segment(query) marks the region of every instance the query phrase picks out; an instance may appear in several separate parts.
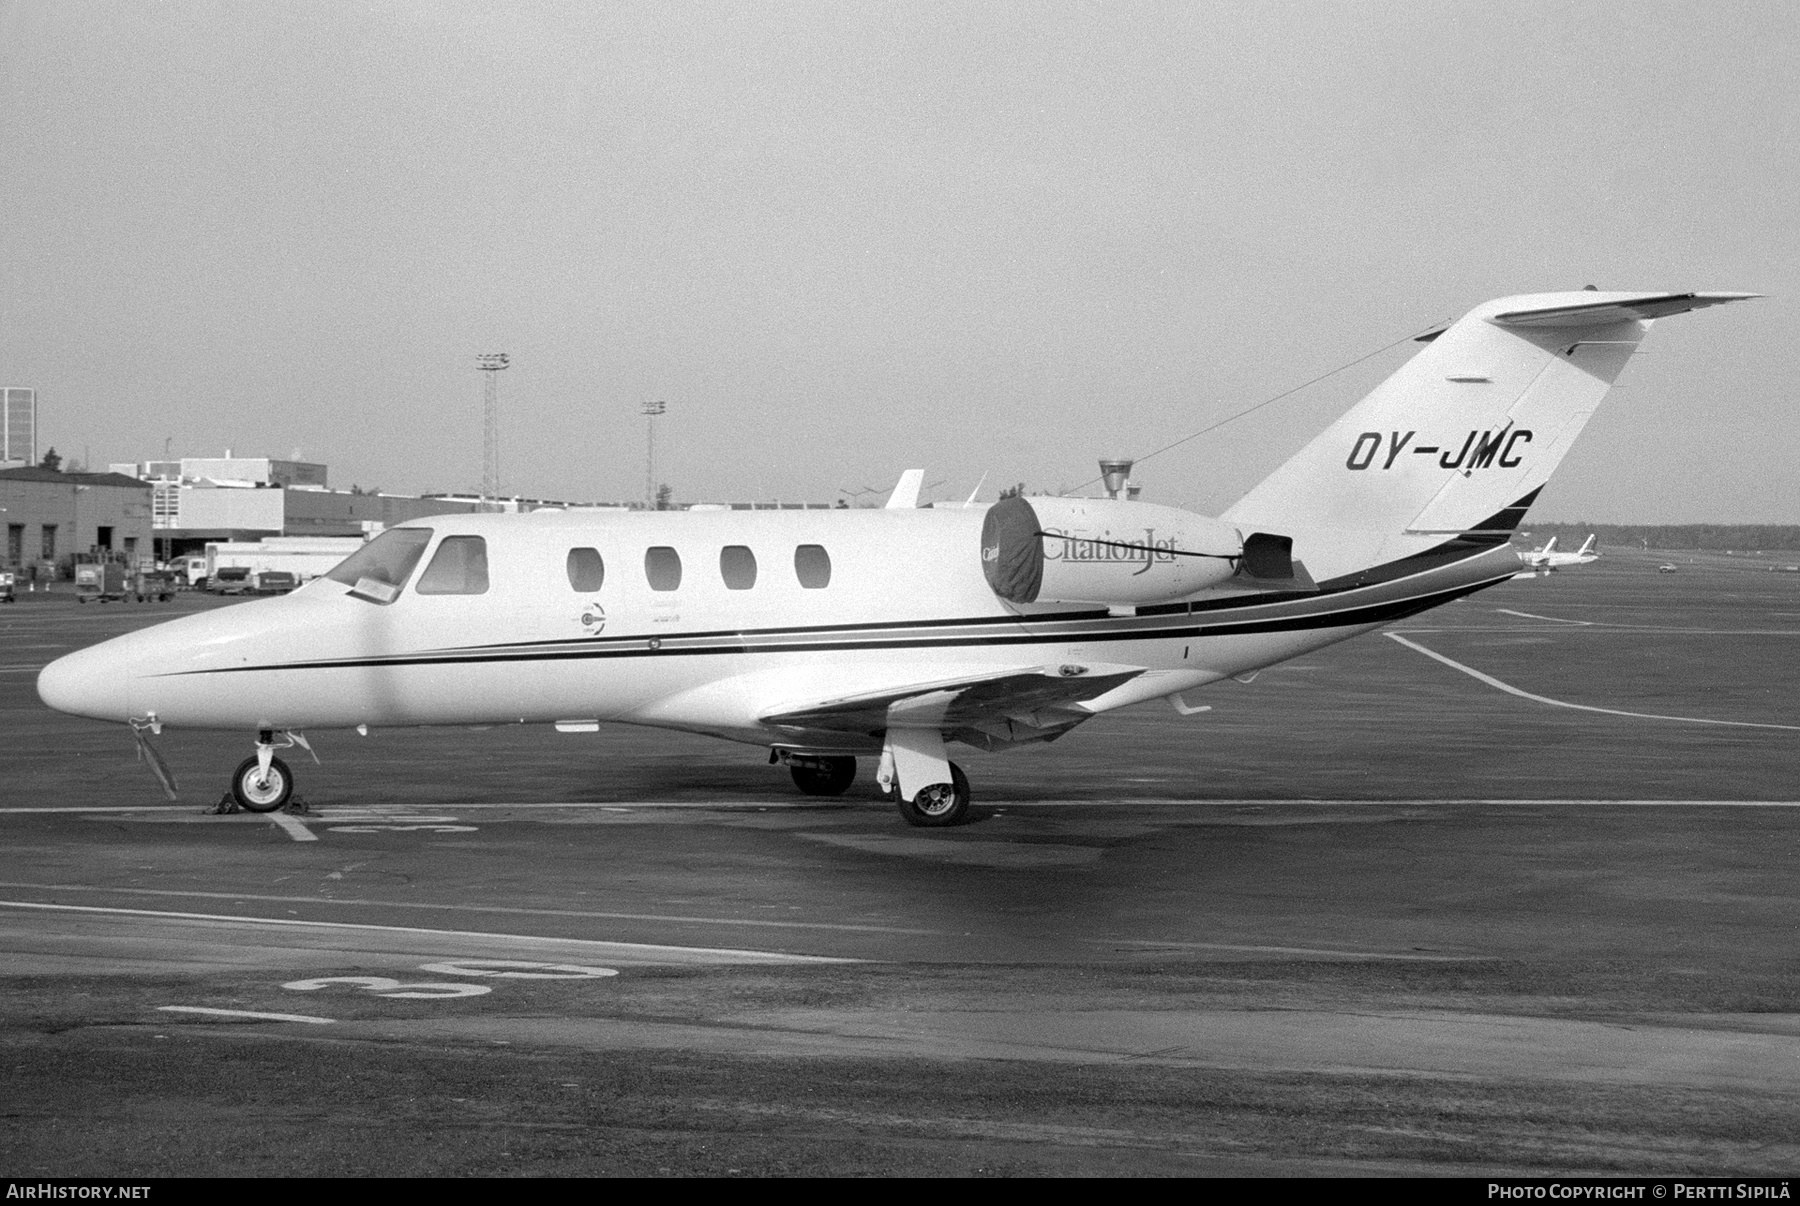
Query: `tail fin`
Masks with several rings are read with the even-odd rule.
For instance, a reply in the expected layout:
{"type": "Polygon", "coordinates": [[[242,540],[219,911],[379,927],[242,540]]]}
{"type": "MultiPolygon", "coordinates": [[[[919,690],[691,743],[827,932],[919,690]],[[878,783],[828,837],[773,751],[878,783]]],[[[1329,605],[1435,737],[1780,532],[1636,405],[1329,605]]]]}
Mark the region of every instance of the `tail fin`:
{"type": "Polygon", "coordinates": [[[1577,556],[1585,556],[1593,551],[1596,540],[1596,534],[1591,534],[1577,552],[1577,556]]]}
{"type": "Polygon", "coordinates": [[[1583,291],[1510,297],[1480,306],[1430,340],[1424,349],[1228,511],[1223,519],[1275,532],[1331,529],[1419,537],[1421,546],[1466,534],[1502,539],[1512,532],[1656,318],[1759,295],[1738,293],[1656,293],[1583,291]]]}
{"type": "Polygon", "coordinates": [[[1543,548],[1537,551],[1535,555],[1541,557],[1547,556],[1553,552],[1558,537],[1552,536],[1543,548]]]}

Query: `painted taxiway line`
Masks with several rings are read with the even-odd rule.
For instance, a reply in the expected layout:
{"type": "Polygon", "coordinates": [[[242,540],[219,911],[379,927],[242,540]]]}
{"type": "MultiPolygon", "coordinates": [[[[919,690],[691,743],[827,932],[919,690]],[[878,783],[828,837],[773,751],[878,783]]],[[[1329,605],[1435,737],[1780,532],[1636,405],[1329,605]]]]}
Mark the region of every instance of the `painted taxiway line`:
{"type": "Polygon", "coordinates": [[[1724,720],[1657,714],[1649,714],[1580,704],[1559,700],[1525,691],[1434,651],[1393,632],[1386,632],[1386,636],[1400,644],[1474,678],[1487,685],[1514,696],[1556,707],[1630,718],[1731,727],[1743,727],[1800,732],[1800,725],[1724,720]]]}
{"type": "Polygon", "coordinates": [[[290,815],[279,812],[265,814],[267,819],[287,833],[294,841],[301,842],[319,841],[318,836],[310,831],[301,821],[290,815]]]}
{"type": "MultiPolygon", "coordinates": [[[[1275,799],[1186,796],[1110,796],[1103,799],[980,799],[975,806],[998,813],[1011,808],[1146,808],[1158,805],[1229,808],[1300,806],[1336,806],[1340,808],[1390,808],[1420,805],[1688,805],[1700,808],[1800,808],[1800,799],[1584,799],[1513,797],[1506,799],[1452,799],[1448,797],[1374,797],[1363,799],[1275,799]]],[[[821,809],[818,805],[770,805],[732,799],[709,806],[687,801],[641,800],[603,805],[454,805],[461,810],[492,808],[499,810],[535,808],[600,808],[609,812],[752,812],[804,812],[821,809]]],[[[892,807],[888,800],[857,796],[832,805],[830,813],[892,807]]],[[[321,809],[314,823],[325,824],[339,819],[321,809]]]]}
{"type": "MultiPolygon", "coordinates": [[[[518,810],[579,809],[622,812],[643,809],[737,810],[795,812],[837,812],[858,801],[838,799],[825,804],[818,801],[746,800],[730,800],[710,802],[678,801],[521,802],[455,802],[433,807],[435,811],[451,813],[461,810],[518,810]]],[[[410,805],[321,805],[311,815],[320,822],[371,817],[388,818],[393,815],[404,815],[406,810],[424,806],[410,805]],[[386,812],[387,807],[396,811],[392,814],[386,812]]]]}
{"type": "Polygon", "coordinates": [[[147,812],[189,813],[196,815],[204,815],[204,810],[198,809],[196,805],[159,804],[153,805],[119,806],[59,806],[37,807],[10,807],[0,808],[0,814],[110,813],[147,812]]]}
{"type": "Polygon", "coordinates": [[[813,930],[919,936],[942,935],[947,931],[879,925],[748,918],[727,918],[466,904],[258,894],[0,881],[0,891],[72,892],[286,904],[324,905],[428,911],[680,924],[813,930]]]}
{"type": "Polygon", "coordinates": [[[195,1014],[214,1016],[321,1024],[334,1024],[336,1020],[318,1016],[186,1006],[158,1006],[158,1012],[195,1014]]]}
{"type": "Polygon", "coordinates": [[[1800,808],[1800,800],[1776,801],[1745,800],[1520,798],[1477,798],[1265,799],[1261,798],[1217,799],[1125,797],[1108,799],[993,800],[984,803],[997,814],[1013,809],[1055,808],[1180,807],[1225,807],[1245,809],[1304,807],[1357,809],[1490,806],[1507,807],[1664,807],[1737,808],[1800,808]]]}
{"type": "Polygon", "coordinates": [[[1270,945],[1168,941],[1149,939],[1114,938],[1088,940],[1089,945],[1111,947],[1115,949],[1138,949],[1148,953],[1170,949],[1289,955],[1339,960],[1463,963],[1495,960],[1499,956],[1470,954],[1464,955],[1416,952],[1367,951],[1270,945]]]}
{"type": "Polygon", "coordinates": [[[1593,626],[1598,622],[1590,621],[1563,619],[1527,613],[1510,609],[1496,609],[1497,614],[1507,615],[1529,619],[1571,625],[1589,627],[1593,626]]]}
{"type": "MultiPolygon", "coordinates": [[[[1106,798],[988,799],[979,806],[994,812],[1029,808],[1210,807],[1251,808],[1310,807],[1371,808],[1442,806],[1577,807],[1800,808],[1800,800],[1546,798],[1292,798],[1110,797],[1106,798]]],[[[727,801],[716,803],[637,801],[625,803],[482,803],[453,805],[455,810],[576,810],[632,811],[803,812],[820,806],[727,801]]],[[[631,920],[687,922],[732,925],[780,925],[906,933],[936,933],[893,928],[653,915],[522,910],[483,906],[486,911],[631,920]]],[[[0,808],[0,814],[191,813],[195,820],[241,825],[267,819],[263,814],[210,815],[187,806],[152,805],[137,807],[64,807],[0,808]]],[[[307,815],[315,825],[357,820],[414,820],[410,814],[360,813],[359,817],[336,815],[324,808],[307,815]]],[[[303,901],[307,903],[337,903],[309,898],[265,897],[241,894],[177,893],[237,900],[303,901]]],[[[832,806],[831,811],[884,809],[888,803],[878,799],[857,799],[832,806]]],[[[448,907],[408,902],[348,902],[424,908],[448,907]]],[[[1697,721],[1716,724],[1742,724],[1750,722],[1697,721]]],[[[0,883],[0,887],[40,887],[0,883]]],[[[129,889],[84,889],[122,892],[129,889]]]]}
{"type": "Polygon", "coordinates": [[[164,921],[216,923],[252,927],[368,932],[489,942],[506,942],[537,946],[577,946],[599,956],[661,956],[692,959],[716,959],[769,964],[840,964],[864,962],[857,959],[728,948],[709,948],[547,936],[304,920],[291,918],[274,918],[0,900],[0,908],[109,916],[125,916],[164,921]]]}

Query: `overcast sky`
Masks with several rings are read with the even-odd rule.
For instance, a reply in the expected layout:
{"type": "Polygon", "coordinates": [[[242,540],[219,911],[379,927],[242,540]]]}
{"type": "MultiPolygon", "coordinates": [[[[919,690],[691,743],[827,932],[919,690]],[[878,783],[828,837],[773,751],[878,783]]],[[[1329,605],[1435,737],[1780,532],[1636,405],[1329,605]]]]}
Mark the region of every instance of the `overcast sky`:
{"type": "MultiPolygon", "coordinates": [[[[1800,320],[1800,4],[1770,3],[736,3],[100,3],[0,1],[0,382],[39,389],[41,441],[92,463],[235,452],[325,461],[335,486],[471,490],[481,477],[481,352],[504,350],[502,475],[509,490],[564,499],[624,499],[645,492],[643,402],[662,398],[657,471],[681,499],[834,499],[921,465],[939,497],[1084,483],[1101,453],[1143,453],[1495,296],[1572,287],[1751,290],[1769,299],[1661,322],[1534,509],[1533,520],[1800,522],[1800,398],[1780,367],[1800,320]]],[[[1141,466],[1146,499],[1219,512],[1405,358],[1411,343],[1141,466]]]]}

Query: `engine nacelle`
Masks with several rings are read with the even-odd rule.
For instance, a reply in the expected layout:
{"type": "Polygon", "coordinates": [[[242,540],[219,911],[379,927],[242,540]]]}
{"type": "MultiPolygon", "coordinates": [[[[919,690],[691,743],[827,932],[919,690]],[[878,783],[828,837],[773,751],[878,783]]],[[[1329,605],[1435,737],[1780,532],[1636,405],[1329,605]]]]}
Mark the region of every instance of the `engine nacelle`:
{"type": "Polygon", "coordinates": [[[1013,603],[1089,603],[1113,606],[1142,606],[1178,600],[1234,576],[1245,544],[1237,528],[1222,521],[1169,507],[1128,501],[1043,497],[1002,500],[988,511],[983,527],[981,553],[986,580],[997,595],[1013,603]]]}

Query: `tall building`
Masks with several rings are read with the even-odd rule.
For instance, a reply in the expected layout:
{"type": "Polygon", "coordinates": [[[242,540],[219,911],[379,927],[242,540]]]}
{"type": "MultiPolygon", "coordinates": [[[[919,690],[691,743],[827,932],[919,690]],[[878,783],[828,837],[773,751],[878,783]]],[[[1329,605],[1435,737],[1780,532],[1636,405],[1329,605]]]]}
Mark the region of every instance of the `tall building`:
{"type": "Polygon", "coordinates": [[[0,466],[17,465],[33,467],[37,464],[36,437],[36,404],[35,389],[26,387],[0,387],[0,466]]]}

